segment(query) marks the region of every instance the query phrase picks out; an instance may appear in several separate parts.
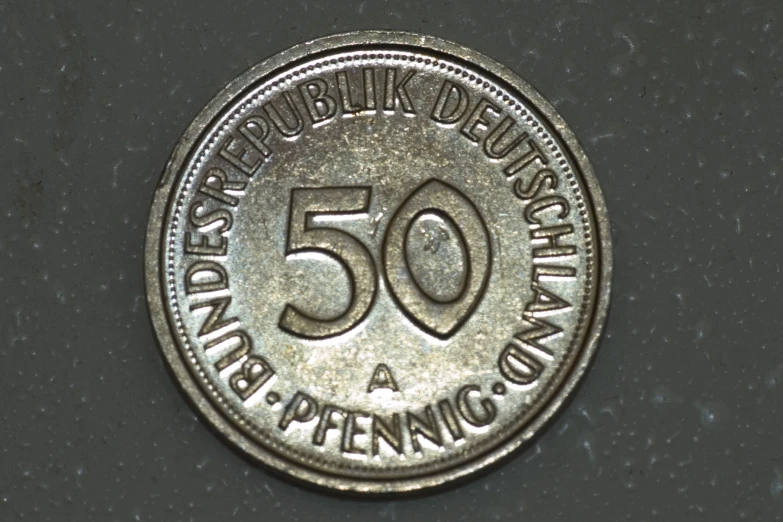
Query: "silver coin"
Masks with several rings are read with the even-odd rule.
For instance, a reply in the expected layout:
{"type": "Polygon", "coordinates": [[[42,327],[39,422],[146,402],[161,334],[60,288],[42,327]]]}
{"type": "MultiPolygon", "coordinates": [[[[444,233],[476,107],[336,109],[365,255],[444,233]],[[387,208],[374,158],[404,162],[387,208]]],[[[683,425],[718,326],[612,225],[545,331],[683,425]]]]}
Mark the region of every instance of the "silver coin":
{"type": "Polygon", "coordinates": [[[295,46],[255,66],[227,86],[199,114],[176,146],[154,197],[147,235],[146,280],[150,311],[162,350],[174,375],[201,414],[234,445],[254,459],[294,477],[330,488],[370,493],[399,492],[436,486],[488,466],[535,436],[562,405],[585,372],[598,343],[609,300],[611,253],[607,214],[598,183],[581,145],[551,105],[534,89],[503,66],[469,49],[435,38],[407,33],[373,31],[337,35],[295,46]]]}

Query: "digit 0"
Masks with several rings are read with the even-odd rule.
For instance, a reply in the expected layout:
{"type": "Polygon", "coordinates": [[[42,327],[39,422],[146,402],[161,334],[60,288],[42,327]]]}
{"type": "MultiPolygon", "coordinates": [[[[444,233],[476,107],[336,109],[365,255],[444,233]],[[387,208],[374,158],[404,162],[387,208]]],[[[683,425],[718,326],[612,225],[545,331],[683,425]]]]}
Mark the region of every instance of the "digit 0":
{"type": "Polygon", "coordinates": [[[489,234],[484,221],[473,203],[454,187],[437,180],[430,180],[422,185],[411,194],[393,216],[385,235],[383,245],[383,274],[397,304],[408,316],[411,321],[428,334],[441,338],[448,338],[458,330],[475,309],[484,293],[490,273],[491,257],[489,234]],[[419,216],[429,212],[449,221],[453,228],[459,232],[458,238],[466,255],[466,273],[465,282],[457,296],[444,302],[423,290],[411,273],[405,242],[411,226],[419,216]]]}

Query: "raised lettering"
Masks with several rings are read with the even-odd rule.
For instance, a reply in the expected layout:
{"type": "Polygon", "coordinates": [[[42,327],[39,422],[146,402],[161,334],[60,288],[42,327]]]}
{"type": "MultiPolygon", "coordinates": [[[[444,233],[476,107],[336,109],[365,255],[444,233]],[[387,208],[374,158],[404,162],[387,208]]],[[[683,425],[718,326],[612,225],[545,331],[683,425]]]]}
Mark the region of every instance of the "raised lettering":
{"type": "Polygon", "coordinates": [[[353,412],[349,412],[345,419],[341,444],[341,452],[349,454],[358,454],[363,455],[367,452],[356,446],[355,436],[363,435],[367,432],[359,426],[358,419],[370,419],[369,415],[363,413],[353,412]]]}
{"type": "Polygon", "coordinates": [[[234,364],[246,356],[252,347],[252,341],[244,331],[234,331],[225,334],[219,338],[205,345],[205,351],[212,351],[217,349],[221,349],[232,344],[232,341],[238,341],[238,345],[230,351],[228,355],[224,356],[215,363],[215,367],[220,371],[225,369],[234,364]]]}
{"type": "Polygon", "coordinates": [[[203,201],[194,201],[191,205],[189,215],[191,224],[199,228],[202,233],[210,231],[216,228],[216,224],[220,223],[216,230],[220,233],[224,233],[229,231],[233,224],[233,216],[228,210],[221,208],[208,212],[204,213],[205,206],[203,201]]]}
{"type": "Polygon", "coordinates": [[[331,405],[326,405],[323,409],[313,437],[313,444],[323,446],[325,441],[327,432],[330,430],[336,430],[340,427],[333,421],[332,416],[335,414],[345,417],[348,413],[346,411],[338,407],[331,405]]]}
{"type": "Polygon", "coordinates": [[[250,144],[254,146],[259,153],[265,158],[271,157],[272,151],[266,144],[265,141],[268,137],[270,132],[270,126],[266,119],[258,116],[251,116],[244,121],[239,127],[240,132],[250,144]]]}
{"type": "Polygon", "coordinates": [[[555,335],[562,333],[562,329],[541,319],[534,318],[526,315],[523,319],[534,327],[519,333],[514,336],[518,341],[525,345],[530,346],[537,350],[546,354],[550,357],[553,355],[551,351],[538,342],[555,335]]]}
{"type": "Polygon", "coordinates": [[[504,169],[504,173],[509,177],[510,177],[520,172],[535,161],[538,160],[544,165],[548,164],[548,160],[543,151],[536,141],[530,137],[526,141],[530,149],[522,156],[513,162],[504,169]]]}
{"type": "Polygon", "coordinates": [[[464,438],[464,435],[458,421],[453,407],[447,398],[438,402],[439,409],[450,435],[455,442],[464,438]]]}
{"type": "Polygon", "coordinates": [[[189,267],[186,273],[185,283],[186,293],[190,295],[228,289],[228,276],[224,267],[216,262],[210,261],[201,261],[193,264],[189,267]]]}
{"type": "Polygon", "coordinates": [[[398,391],[398,387],[388,367],[384,364],[379,364],[375,369],[368,387],[368,394],[377,389],[388,389],[392,391],[398,391]]]}
{"type": "Polygon", "coordinates": [[[521,179],[514,180],[514,192],[516,196],[523,200],[529,200],[537,196],[544,187],[545,183],[548,190],[554,190],[558,185],[558,179],[554,172],[549,169],[543,169],[537,172],[527,187],[523,188],[523,183],[521,179]]]}
{"type": "Polygon", "coordinates": [[[416,114],[414,106],[406,89],[407,84],[416,73],[412,70],[408,71],[399,82],[396,81],[397,73],[397,68],[386,68],[386,74],[384,108],[385,111],[395,111],[398,99],[404,113],[409,114],[416,114]]]}
{"type": "Polygon", "coordinates": [[[336,73],[337,84],[343,113],[346,115],[352,115],[361,111],[363,107],[353,102],[353,97],[350,90],[350,86],[347,73],[344,70],[336,73]]]}
{"type": "Polygon", "coordinates": [[[533,271],[533,281],[537,283],[541,281],[562,278],[574,278],[576,275],[576,269],[572,267],[549,266],[539,265],[535,265],[533,271]]]}
{"type": "Polygon", "coordinates": [[[525,217],[528,222],[532,224],[541,224],[541,220],[535,214],[539,212],[551,207],[559,206],[560,210],[557,217],[561,219],[568,216],[570,212],[570,207],[567,201],[560,196],[548,196],[543,198],[532,201],[525,209],[525,217]]]}
{"type": "Polygon", "coordinates": [[[528,134],[523,132],[518,136],[509,140],[509,142],[503,146],[501,150],[496,150],[496,148],[501,141],[505,139],[506,135],[509,131],[516,123],[511,117],[506,116],[489,135],[486,139],[484,145],[484,151],[487,156],[492,159],[500,159],[504,158],[518,146],[529,138],[528,134]]]}
{"type": "Polygon", "coordinates": [[[420,453],[422,448],[418,437],[422,436],[440,448],[442,445],[442,440],[438,428],[435,416],[431,406],[427,405],[424,410],[425,420],[411,412],[407,412],[407,422],[412,444],[414,451],[420,453]]]}
{"type": "Polygon", "coordinates": [[[487,119],[488,113],[500,114],[500,109],[485,98],[481,98],[472,112],[465,122],[461,129],[461,133],[470,140],[478,144],[481,140],[481,136],[476,134],[476,130],[486,130],[491,122],[487,119]]]}
{"type": "Polygon", "coordinates": [[[297,136],[303,131],[304,125],[302,116],[290,92],[284,92],[281,97],[285,103],[286,110],[284,112],[294,120],[291,124],[286,120],[286,116],[282,115],[279,110],[271,100],[263,106],[265,112],[269,117],[276,128],[285,138],[292,138],[297,136]]]}
{"type": "Polygon", "coordinates": [[[468,397],[472,394],[478,394],[480,397],[480,387],[477,385],[466,385],[460,389],[457,395],[457,407],[463,419],[470,424],[476,427],[483,427],[488,425],[495,419],[497,411],[490,398],[481,399],[479,403],[482,411],[478,415],[469,402],[468,397]]]}
{"type": "Polygon", "coordinates": [[[230,181],[225,171],[219,168],[211,168],[201,179],[198,191],[202,193],[231,206],[237,206],[239,199],[231,195],[225,191],[243,191],[247,183],[230,181]]]}
{"type": "Polygon", "coordinates": [[[231,388],[242,400],[246,400],[254,394],[266,383],[270,380],[275,373],[271,366],[264,358],[257,356],[249,356],[242,365],[240,369],[230,377],[229,384],[231,388]]]}
{"type": "Polygon", "coordinates": [[[311,120],[315,124],[320,123],[332,118],[336,114],[337,106],[336,102],[333,97],[328,94],[328,83],[324,80],[320,78],[315,78],[298,86],[301,96],[311,120]]]}
{"type": "Polygon", "coordinates": [[[239,145],[234,147],[234,144],[240,142],[231,136],[227,136],[220,149],[219,156],[226,160],[243,173],[248,176],[253,176],[262,163],[262,159],[258,158],[253,162],[247,149],[239,145]],[[236,152],[232,151],[232,147],[235,148],[236,152]]]}
{"type": "Polygon", "coordinates": [[[375,76],[375,72],[374,68],[365,68],[363,71],[364,95],[365,99],[365,109],[369,111],[374,111],[376,108],[376,97],[375,76]]]}
{"type": "Polygon", "coordinates": [[[534,299],[527,305],[525,311],[530,314],[537,317],[544,315],[548,315],[572,308],[571,304],[566,301],[555,294],[541,287],[538,283],[534,282],[531,287],[535,295],[534,299]]]}
{"type": "Polygon", "coordinates": [[[235,317],[225,319],[224,314],[231,302],[231,296],[225,296],[191,306],[189,310],[194,311],[201,310],[205,308],[209,308],[209,315],[202,325],[197,336],[203,336],[208,335],[216,331],[232,326],[237,325],[240,321],[235,317]]]}
{"type": "Polygon", "coordinates": [[[533,249],[533,258],[548,258],[575,255],[577,249],[572,245],[560,245],[559,240],[560,237],[572,234],[574,230],[573,226],[569,224],[536,229],[531,231],[531,239],[536,243],[545,242],[547,246],[540,246],[533,249]]]}
{"type": "Polygon", "coordinates": [[[284,432],[292,422],[305,423],[310,422],[316,415],[318,408],[318,404],[313,398],[302,392],[297,392],[292,399],[284,411],[283,415],[278,425],[284,432]]]}
{"type": "Polygon", "coordinates": [[[456,124],[464,115],[468,107],[468,94],[465,88],[448,80],[445,80],[431,113],[431,118],[437,122],[446,125],[456,124]],[[453,93],[456,97],[453,104],[449,103],[453,93]]]}
{"type": "Polygon", "coordinates": [[[536,381],[540,376],[544,369],[544,365],[539,361],[520,347],[514,344],[508,344],[501,354],[499,360],[499,367],[500,371],[505,378],[511,382],[520,385],[529,385],[536,381]]]}
{"type": "Polygon", "coordinates": [[[219,237],[220,243],[221,244],[215,245],[210,242],[209,237],[205,235],[201,237],[199,242],[193,242],[194,236],[192,233],[188,232],[185,235],[185,241],[184,250],[185,254],[202,255],[211,255],[224,256],[227,252],[227,239],[224,237],[219,237]]]}
{"type": "Polygon", "coordinates": [[[379,439],[383,439],[396,453],[401,455],[403,453],[402,436],[400,417],[398,413],[393,413],[390,426],[387,422],[377,415],[373,415],[372,426],[372,449],[373,455],[378,455],[380,450],[379,439]]]}

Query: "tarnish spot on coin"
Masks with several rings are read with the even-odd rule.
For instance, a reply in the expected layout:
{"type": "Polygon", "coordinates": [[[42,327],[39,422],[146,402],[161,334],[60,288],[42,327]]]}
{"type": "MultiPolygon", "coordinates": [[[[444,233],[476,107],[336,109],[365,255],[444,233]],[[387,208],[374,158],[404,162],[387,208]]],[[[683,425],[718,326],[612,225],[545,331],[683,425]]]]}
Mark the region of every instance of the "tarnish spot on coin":
{"type": "Polygon", "coordinates": [[[383,389],[391,391],[400,391],[392,375],[391,371],[387,365],[380,363],[375,369],[367,389],[368,393],[370,393],[376,390],[381,390],[383,389]]]}
{"type": "Polygon", "coordinates": [[[422,293],[428,296],[437,303],[444,304],[456,301],[465,290],[469,273],[469,265],[466,249],[456,225],[448,215],[433,210],[421,213],[409,227],[405,243],[406,257],[409,262],[409,269],[416,285],[422,293]]]}

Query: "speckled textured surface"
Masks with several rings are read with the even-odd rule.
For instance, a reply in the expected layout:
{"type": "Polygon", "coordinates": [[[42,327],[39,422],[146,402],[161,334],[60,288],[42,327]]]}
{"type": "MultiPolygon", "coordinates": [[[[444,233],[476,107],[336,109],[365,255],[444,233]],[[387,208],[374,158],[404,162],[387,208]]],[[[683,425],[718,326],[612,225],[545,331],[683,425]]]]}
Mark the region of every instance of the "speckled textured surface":
{"type": "Polygon", "coordinates": [[[471,520],[783,520],[782,382],[780,269],[783,88],[783,21],[778,2],[444,2],[289,2],[162,2],[150,1],[0,1],[0,290],[0,392],[0,520],[265,520],[471,520]],[[565,413],[532,445],[483,477],[426,497],[368,501],[328,495],[294,485],[247,463],[200,423],[166,372],[146,312],[142,271],[144,229],[154,187],[173,145],[190,120],[222,86],[252,64],[292,44],[329,33],[362,28],[406,29],[433,34],[477,49],[507,65],[547,95],[582,140],[602,184],[611,215],[615,245],[615,287],[608,329],[593,368],[565,413]]]}

